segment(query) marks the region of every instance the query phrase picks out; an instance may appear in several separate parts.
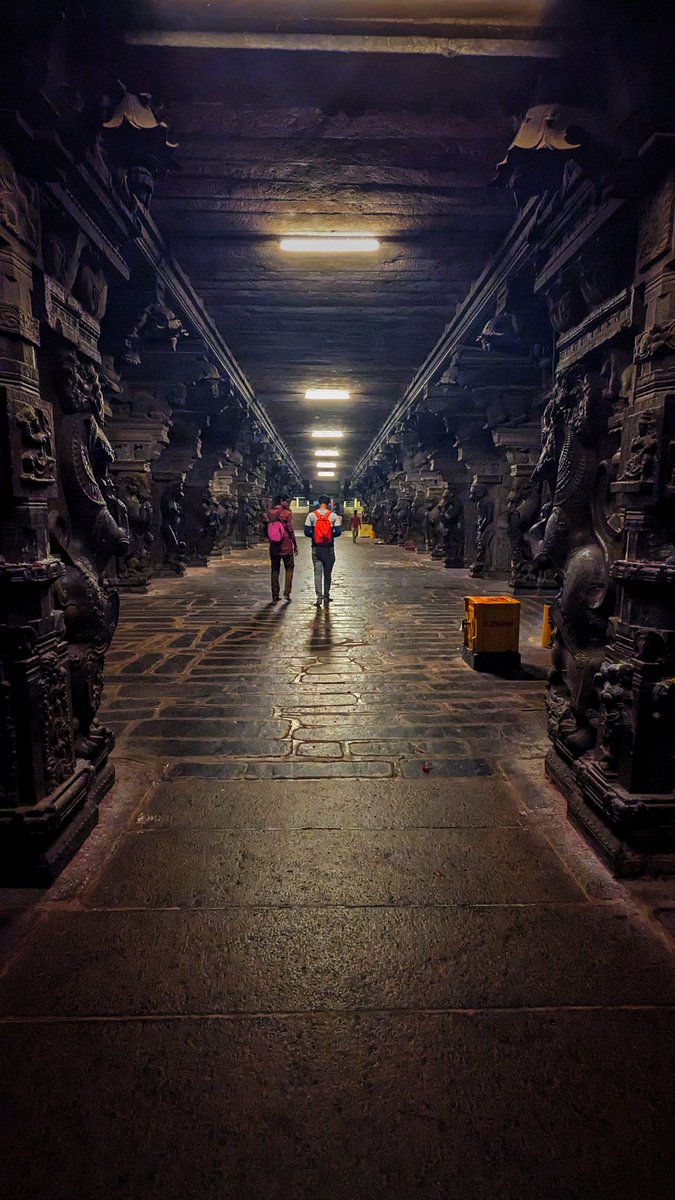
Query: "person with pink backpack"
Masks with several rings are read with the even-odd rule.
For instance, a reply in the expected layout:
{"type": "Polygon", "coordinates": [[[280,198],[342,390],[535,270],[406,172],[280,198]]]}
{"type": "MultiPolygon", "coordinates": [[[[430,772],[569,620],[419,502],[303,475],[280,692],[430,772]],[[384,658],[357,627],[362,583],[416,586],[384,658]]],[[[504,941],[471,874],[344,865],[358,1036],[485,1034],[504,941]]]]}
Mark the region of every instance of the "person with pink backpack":
{"type": "Polygon", "coordinates": [[[284,584],[284,600],[290,603],[294,568],[294,559],[298,552],[298,548],[294,531],[292,514],[290,510],[290,497],[284,493],[276,497],[275,504],[266,514],[265,521],[270,554],[272,602],[277,603],[280,599],[280,573],[282,561],[285,569],[284,584]]]}
{"type": "Polygon", "coordinates": [[[331,600],[330,591],[332,572],[335,561],[334,540],[342,534],[342,518],[330,509],[330,497],[323,495],[318,497],[318,507],[308,514],[304,528],[305,536],[312,539],[312,555],[316,596],[316,606],[320,608],[323,602],[327,606],[331,600]]]}

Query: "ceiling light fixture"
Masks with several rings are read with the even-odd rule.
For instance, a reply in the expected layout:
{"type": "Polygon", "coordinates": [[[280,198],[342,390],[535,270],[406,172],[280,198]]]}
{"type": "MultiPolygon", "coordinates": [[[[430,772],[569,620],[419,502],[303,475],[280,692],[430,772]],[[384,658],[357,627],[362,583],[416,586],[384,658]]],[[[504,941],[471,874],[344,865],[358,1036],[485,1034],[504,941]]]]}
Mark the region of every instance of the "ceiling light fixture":
{"type": "Polygon", "coordinates": [[[298,253],[332,254],[349,253],[374,253],[381,247],[379,239],[369,235],[359,234],[308,234],[281,237],[279,244],[280,248],[283,252],[298,253]]]}
{"type": "Polygon", "coordinates": [[[328,469],[333,469],[337,467],[337,461],[322,461],[316,465],[318,467],[328,469]]]}
{"type": "Polygon", "coordinates": [[[305,393],[305,398],[309,400],[350,400],[351,394],[348,390],[339,388],[309,388],[305,393]]]}
{"type": "Polygon", "coordinates": [[[339,456],[340,452],[337,448],[333,448],[331,449],[320,449],[315,451],[314,454],[315,458],[330,458],[339,456]]]}
{"type": "Polygon", "coordinates": [[[336,479],[335,471],[316,471],[316,478],[331,479],[336,479]]]}
{"type": "Polygon", "coordinates": [[[342,438],[344,435],[341,430],[329,429],[313,429],[311,432],[311,437],[316,439],[319,438],[342,438]]]}

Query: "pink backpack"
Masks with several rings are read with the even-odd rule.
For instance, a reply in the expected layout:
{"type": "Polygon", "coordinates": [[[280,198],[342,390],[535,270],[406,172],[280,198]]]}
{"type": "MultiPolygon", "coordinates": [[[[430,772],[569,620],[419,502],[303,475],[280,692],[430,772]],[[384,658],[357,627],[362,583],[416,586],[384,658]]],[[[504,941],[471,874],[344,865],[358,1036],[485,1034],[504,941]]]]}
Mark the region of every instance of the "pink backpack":
{"type": "Polygon", "coordinates": [[[281,520],[277,518],[268,522],[267,529],[267,535],[270,542],[273,543],[278,544],[282,542],[286,533],[285,526],[281,520]]]}

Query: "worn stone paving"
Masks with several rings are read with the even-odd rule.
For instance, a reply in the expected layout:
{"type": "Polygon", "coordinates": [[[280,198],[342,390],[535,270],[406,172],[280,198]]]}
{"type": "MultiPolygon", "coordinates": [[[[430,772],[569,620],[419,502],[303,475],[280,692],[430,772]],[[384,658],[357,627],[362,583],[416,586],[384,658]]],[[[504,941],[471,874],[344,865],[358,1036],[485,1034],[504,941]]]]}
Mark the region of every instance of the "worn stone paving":
{"type": "Polygon", "coordinates": [[[565,821],[560,799],[542,777],[546,743],[542,696],[547,654],[539,648],[541,601],[523,604],[524,678],[507,682],[473,673],[460,659],[462,596],[477,583],[403,551],[342,539],[330,609],[313,609],[307,546],[302,546],[293,604],[269,605],[265,551],[235,554],[220,566],[154,584],[152,595],[127,599],[108,669],[103,718],[116,728],[118,783],[91,838],[49,892],[16,894],[8,922],[7,965],[0,978],[0,1047],[8,1145],[2,1194],[21,1200],[230,1200],[408,1200],[645,1200],[670,1195],[675,1159],[672,1131],[675,976],[670,938],[608,874],[565,821]]]}

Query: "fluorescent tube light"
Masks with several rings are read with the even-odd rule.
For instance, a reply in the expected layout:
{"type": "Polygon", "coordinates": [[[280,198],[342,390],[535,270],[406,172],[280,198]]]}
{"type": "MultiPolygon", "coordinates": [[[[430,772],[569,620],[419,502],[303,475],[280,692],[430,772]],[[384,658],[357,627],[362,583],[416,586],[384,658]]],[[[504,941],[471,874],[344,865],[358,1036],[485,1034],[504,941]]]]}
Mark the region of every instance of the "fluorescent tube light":
{"type": "Polygon", "coordinates": [[[348,390],[339,388],[309,388],[305,393],[305,398],[309,400],[349,400],[351,395],[348,390]]]}
{"type": "Polygon", "coordinates": [[[331,479],[335,479],[336,477],[335,472],[331,471],[316,471],[316,478],[331,479]]]}
{"type": "Polygon", "coordinates": [[[333,469],[337,467],[337,461],[322,461],[316,465],[320,468],[333,469]]]}
{"type": "Polygon", "coordinates": [[[365,235],[317,234],[318,235],[304,234],[284,237],[280,239],[279,246],[282,251],[292,253],[336,254],[347,253],[374,253],[380,248],[380,243],[377,238],[365,235]]]}
{"type": "Polygon", "coordinates": [[[314,454],[315,458],[330,458],[339,456],[340,451],[334,448],[332,449],[320,449],[315,451],[314,454]]]}
{"type": "Polygon", "coordinates": [[[333,429],[313,429],[311,432],[311,438],[342,438],[344,435],[342,431],[333,429]]]}

